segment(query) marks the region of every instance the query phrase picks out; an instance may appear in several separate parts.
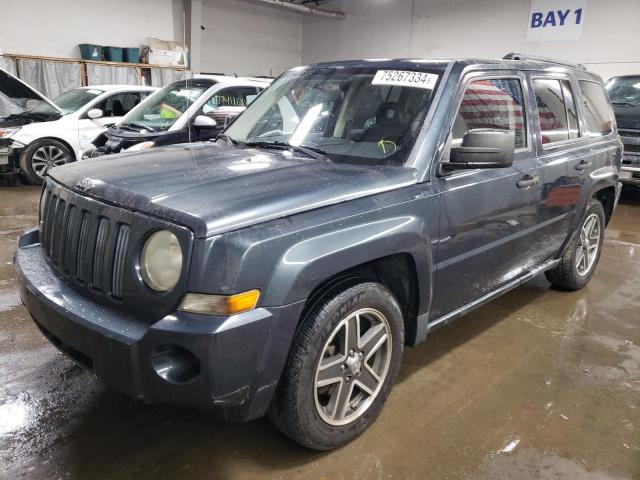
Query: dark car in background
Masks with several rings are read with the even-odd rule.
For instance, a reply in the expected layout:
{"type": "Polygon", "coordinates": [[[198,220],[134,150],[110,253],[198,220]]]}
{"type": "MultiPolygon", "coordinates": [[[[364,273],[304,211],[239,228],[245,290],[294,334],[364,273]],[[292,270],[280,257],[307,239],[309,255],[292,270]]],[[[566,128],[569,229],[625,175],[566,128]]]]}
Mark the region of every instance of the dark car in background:
{"type": "Polygon", "coordinates": [[[227,118],[238,115],[270,82],[264,79],[240,78],[221,76],[198,75],[193,78],[174,82],[164,87],[128,113],[121,122],[100,135],[93,142],[95,149],[87,153],[87,156],[95,157],[127,150],[135,151],[160,146],[211,139],[224,128],[227,118]]]}
{"type": "Polygon", "coordinates": [[[142,400],[206,407],[227,420],[246,421],[268,414],[281,431],[308,448],[326,450],[346,443],[367,429],[379,414],[397,376],[405,346],[421,344],[432,331],[544,272],[552,285],[571,290],[583,288],[594,274],[604,240],[604,231],[621,193],[618,181],[622,147],[600,77],[575,66],[513,54],[501,60],[369,60],[329,63],[294,68],[275,80],[214,142],[166,147],[73,164],[51,170],[41,196],[40,225],[21,236],[15,262],[22,299],[38,327],[54,345],[117,390],[142,400]]]}
{"type": "Polygon", "coordinates": [[[624,184],[640,185],[640,75],[629,75],[610,78],[606,85],[606,89],[613,106],[618,127],[618,132],[624,144],[624,149],[620,179],[624,184]]]}

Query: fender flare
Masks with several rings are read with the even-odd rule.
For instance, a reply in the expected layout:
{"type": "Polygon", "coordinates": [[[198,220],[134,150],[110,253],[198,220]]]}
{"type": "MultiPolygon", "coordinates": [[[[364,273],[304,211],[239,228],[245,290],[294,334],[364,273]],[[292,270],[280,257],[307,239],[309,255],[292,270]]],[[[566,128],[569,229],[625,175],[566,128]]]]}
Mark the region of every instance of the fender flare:
{"type": "Polygon", "coordinates": [[[337,229],[304,239],[290,246],[278,260],[269,281],[272,288],[266,293],[264,301],[269,305],[285,305],[307,299],[313,290],[327,280],[341,273],[376,260],[396,254],[409,254],[414,261],[419,299],[419,312],[429,311],[432,284],[431,275],[432,256],[430,239],[422,219],[414,216],[397,216],[363,223],[359,225],[337,229]]]}

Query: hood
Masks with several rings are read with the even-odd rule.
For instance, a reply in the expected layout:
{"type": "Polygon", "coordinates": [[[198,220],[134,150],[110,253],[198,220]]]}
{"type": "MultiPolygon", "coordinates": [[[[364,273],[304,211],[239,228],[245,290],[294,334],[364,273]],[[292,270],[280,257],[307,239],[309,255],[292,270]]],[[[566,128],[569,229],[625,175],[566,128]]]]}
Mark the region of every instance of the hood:
{"type": "Polygon", "coordinates": [[[3,117],[14,114],[19,114],[30,108],[29,104],[29,100],[43,101],[53,106],[56,110],[60,110],[53,102],[19,79],[4,70],[0,69],[0,117],[3,117]]]}
{"type": "Polygon", "coordinates": [[[415,183],[415,170],[410,168],[388,167],[364,167],[314,159],[294,155],[287,151],[225,147],[212,143],[188,146],[182,145],[90,159],[55,168],[48,174],[55,180],[72,189],[107,202],[170,220],[190,227],[197,237],[206,237],[246,227],[270,220],[369,195],[415,183]]]}
{"type": "Polygon", "coordinates": [[[635,129],[640,130],[640,106],[631,106],[613,105],[617,126],[620,129],[635,129]]]}

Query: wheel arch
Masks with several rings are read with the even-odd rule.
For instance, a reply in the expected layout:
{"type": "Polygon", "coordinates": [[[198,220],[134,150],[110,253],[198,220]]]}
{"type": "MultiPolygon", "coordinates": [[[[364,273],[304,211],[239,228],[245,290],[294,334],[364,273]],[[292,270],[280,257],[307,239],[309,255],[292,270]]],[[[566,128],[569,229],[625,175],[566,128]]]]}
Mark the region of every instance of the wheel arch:
{"type": "Polygon", "coordinates": [[[35,139],[26,146],[23,150],[23,153],[30,146],[34,143],[40,141],[51,140],[59,142],[63,144],[67,148],[68,148],[72,156],[71,161],[76,161],[77,157],[76,152],[74,148],[69,142],[64,139],[60,137],[52,136],[46,136],[35,139]]]}

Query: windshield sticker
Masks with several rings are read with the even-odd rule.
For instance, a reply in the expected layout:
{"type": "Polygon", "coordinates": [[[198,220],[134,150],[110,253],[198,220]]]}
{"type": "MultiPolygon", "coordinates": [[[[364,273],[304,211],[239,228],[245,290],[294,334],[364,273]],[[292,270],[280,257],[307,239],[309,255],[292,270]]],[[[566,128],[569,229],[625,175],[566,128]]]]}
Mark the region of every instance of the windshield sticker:
{"type": "Polygon", "coordinates": [[[411,71],[389,70],[378,70],[374,78],[371,83],[373,85],[381,85],[402,86],[427,89],[433,90],[438,79],[438,75],[430,73],[411,71]]]}
{"type": "Polygon", "coordinates": [[[94,95],[99,95],[103,93],[101,90],[93,89],[88,89],[87,92],[94,95]]]}

